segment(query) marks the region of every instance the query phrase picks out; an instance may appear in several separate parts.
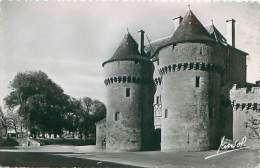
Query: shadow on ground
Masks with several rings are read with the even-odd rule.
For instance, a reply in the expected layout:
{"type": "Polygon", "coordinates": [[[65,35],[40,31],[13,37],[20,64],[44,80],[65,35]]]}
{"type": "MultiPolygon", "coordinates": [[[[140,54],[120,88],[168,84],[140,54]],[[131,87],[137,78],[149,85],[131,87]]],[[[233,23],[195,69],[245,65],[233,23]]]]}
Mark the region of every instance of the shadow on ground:
{"type": "Polygon", "coordinates": [[[126,165],[118,164],[107,162],[90,160],[86,159],[74,158],[59,156],[55,154],[74,154],[72,153],[53,153],[43,152],[45,153],[37,152],[9,152],[3,151],[5,152],[0,152],[0,166],[17,167],[77,167],[98,168],[138,168],[138,167],[126,165]]]}

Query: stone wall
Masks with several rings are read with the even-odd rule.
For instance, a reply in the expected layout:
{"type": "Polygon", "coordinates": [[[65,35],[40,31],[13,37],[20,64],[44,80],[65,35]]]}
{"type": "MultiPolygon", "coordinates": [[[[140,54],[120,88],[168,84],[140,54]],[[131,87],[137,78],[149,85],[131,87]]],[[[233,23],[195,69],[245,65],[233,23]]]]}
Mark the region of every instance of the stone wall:
{"type": "MultiPolygon", "coordinates": [[[[160,65],[159,59],[157,59],[153,61],[153,62],[155,69],[153,77],[154,78],[154,82],[156,86],[156,91],[154,97],[154,121],[155,129],[161,128],[161,124],[162,110],[161,91],[162,93],[162,77],[159,73],[159,69],[160,65]]],[[[156,55],[155,57],[157,57],[156,55]]]]}
{"type": "Polygon", "coordinates": [[[96,123],[96,147],[99,149],[104,149],[106,144],[106,119],[103,119],[97,122],[96,123]]]}
{"type": "Polygon", "coordinates": [[[162,105],[163,109],[161,143],[161,151],[195,151],[206,150],[216,145],[216,139],[217,122],[219,119],[220,87],[220,74],[222,70],[221,63],[222,59],[216,56],[214,49],[214,47],[200,43],[185,43],[174,46],[169,46],[161,50],[159,54],[160,64],[160,69],[159,71],[162,75],[163,80],[162,85],[162,105]],[[196,87],[196,77],[199,77],[199,87],[196,87]]]}
{"type": "Polygon", "coordinates": [[[153,109],[153,100],[155,88],[153,82],[153,65],[151,62],[123,61],[117,61],[115,62],[107,63],[104,68],[105,76],[105,83],[107,86],[107,111],[106,124],[107,128],[106,139],[106,147],[107,151],[136,151],[148,148],[154,126],[153,109]],[[130,96],[126,98],[126,89],[130,88],[130,96]]]}
{"type": "Polygon", "coordinates": [[[233,109],[233,138],[236,139],[240,139],[244,137],[245,135],[247,138],[247,145],[252,148],[259,148],[260,146],[260,127],[259,129],[260,121],[260,88],[259,86],[253,87],[238,88],[235,84],[230,92],[230,99],[232,103],[233,109]]]}
{"type": "Polygon", "coordinates": [[[218,54],[217,55],[223,59],[224,70],[221,76],[221,119],[220,123],[222,131],[222,132],[221,136],[225,136],[228,138],[232,139],[233,137],[233,110],[230,101],[230,90],[235,83],[240,84],[238,85],[245,86],[246,84],[246,56],[247,54],[235,48],[228,46],[217,45],[216,44],[215,49],[218,54]]]}

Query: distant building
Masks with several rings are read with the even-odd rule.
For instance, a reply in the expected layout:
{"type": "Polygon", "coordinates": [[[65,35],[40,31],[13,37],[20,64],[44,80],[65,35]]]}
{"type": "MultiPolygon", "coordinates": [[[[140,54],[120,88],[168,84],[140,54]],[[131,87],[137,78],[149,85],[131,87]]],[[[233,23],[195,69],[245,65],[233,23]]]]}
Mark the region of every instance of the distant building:
{"type": "MultiPolygon", "coordinates": [[[[154,129],[161,129],[161,151],[194,151],[209,150],[218,146],[222,135],[233,139],[233,125],[236,125],[236,120],[233,121],[233,110],[230,98],[230,91],[235,83],[240,86],[247,86],[246,79],[246,59],[247,53],[239,49],[235,48],[235,20],[232,19],[227,21],[230,36],[226,39],[217,29],[213,23],[206,27],[203,26],[190,9],[184,17],[178,17],[175,21],[175,30],[172,36],[166,37],[152,42],[144,47],[144,31],[140,32],[139,46],[128,32],[113,57],[103,63],[105,75],[105,83],[107,87],[107,99],[106,138],[106,147],[108,151],[136,151],[149,148],[154,129]]],[[[236,132],[234,128],[234,136],[236,132]]]]}

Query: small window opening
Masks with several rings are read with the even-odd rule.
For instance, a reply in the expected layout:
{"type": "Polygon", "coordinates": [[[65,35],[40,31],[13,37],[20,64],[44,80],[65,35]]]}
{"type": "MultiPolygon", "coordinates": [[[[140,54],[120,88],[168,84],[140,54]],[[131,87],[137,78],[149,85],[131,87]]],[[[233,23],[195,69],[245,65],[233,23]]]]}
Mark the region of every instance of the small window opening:
{"type": "Polygon", "coordinates": [[[130,97],[130,88],[126,88],[126,97],[130,97]]]}
{"type": "Polygon", "coordinates": [[[159,66],[159,58],[157,61],[157,65],[159,66]]]}
{"type": "Polygon", "coordinates": [[[200,55],[202,55],[202,46],[200,49],[200,55]]]}
{"type": "Polygon", "coordinates": [[[118,121],[119,119],[119,114],[121,113],[117,112],[115,114],[115,121],[118,121]]]}
{"type": "Polygon", "coordinates": [[[159,96],[157,96],[156,99],[156,104],[159,104],[159,96]]]}
{"type": "Polygon", "coordinates": [[[164,117],[167,118],[168,118],[168,109],[165,109],[165,113],[164,117]]]}
{"type": "Polygon", "coordinates": [[[196,87],[200,87],[200,77],[198,76],[196,76],[196,87]]]}
{"type": "Polygon", "coordinates": [[[209,111],[209,119],[212,119],[213,117],[213,108],[211,107],[209,111]]]}

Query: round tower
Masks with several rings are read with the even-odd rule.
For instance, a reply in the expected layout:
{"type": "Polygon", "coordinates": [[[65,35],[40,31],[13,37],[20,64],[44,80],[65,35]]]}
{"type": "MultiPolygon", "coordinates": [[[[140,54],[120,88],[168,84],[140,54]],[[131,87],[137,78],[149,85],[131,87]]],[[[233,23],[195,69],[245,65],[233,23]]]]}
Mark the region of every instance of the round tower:
{"type": "Polygon", "coordinates": [[[221,60],[215,53],[214,46],[214,41],[206,30],[193,13],[189,10],[173,35],[168,46],[161,49],[159,53],[160,67],[159,72],[162,76],[162,108],[161,145],[161,151],[197,151],[206,150],[214,147],[219,140],[216,133],[220,102],[220,84],[221,68],[219,64],[221,60]]]}
{"type": "Polygon", "coordinates": [[[152,63],[146,55],[141,55],[138,49],[138,45],[131,35],[128,32],[123,39],[120,45],[110,60],[104,62],[103,64],[105,75],[105,82],[107,90],[107,108],[106,127],[107,131],[106,136],[106,147],[107,151],[136,151],[146,149],[149,147],[149,143],[153,129],[153,96],[154,92],[153,75],[154,68],[152,63]]]}

